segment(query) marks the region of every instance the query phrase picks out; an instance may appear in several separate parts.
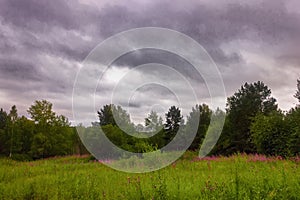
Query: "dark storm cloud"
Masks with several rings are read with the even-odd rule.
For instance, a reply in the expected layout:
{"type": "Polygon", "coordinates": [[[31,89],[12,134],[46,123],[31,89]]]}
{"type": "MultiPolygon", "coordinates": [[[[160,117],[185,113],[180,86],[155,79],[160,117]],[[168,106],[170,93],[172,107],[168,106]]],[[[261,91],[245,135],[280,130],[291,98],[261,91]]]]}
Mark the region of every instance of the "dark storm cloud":
{"type": "MultiPolygon", "coordinates": [[[[184,11],[176,10],[170,2],[164,3],[158,3],[156,2],[143,12],[133,11],[126,7],[114,6],[109,6],[101,12],[101,19],[100,23],[101,27],[107,27],[104,29],[100,29],[100,33],[105,36],[109,36],[128,29],[149,26],[170,28],[184,33],[196,40],[207,49],[215,61],[224,64],[228,64],[231,62],[240,62],[242,59],[238,53],[226,55],[218,46],[227,40],[238,37],[240,30],[235,24],[230,24],[226,21],[224,21],[218,12],[214,12],[212,8],[208,8],[203,5],[199,5],[188,11],[184,11]]],[[[136,6],[134,10],[138,10],[136,6]]]]}
{"type": "MultiPolygon", "coordinates": [[[[81,4],[77,1],[50,1],[42,0],[38,1],[32,0],[2,0],[0,3],[1,23],[20,34],[15,36],[14,40],[19,40],[17,46],[15,47],[7,42],[4,45],[11,48],[17,48],[20,46],[24,47],[28,51],[38,51],[63,57],[67,59],[82,60],[96,44],[91,41],[84,40],[81,36],[89,36],[94,32],[89,28],[91,22],[94,27],[95,25],[93,20],[97,18],[99,11],[93,7],[81,4]]],[[[2,33],[1,35],[4,40],[9,38],[2,33]]]]}
{"type": "MultiPolygon", "coordinates": [[[[201,76],[193,66],[187,61],[183,58],[173,53],[162,50],[152,49],[144,49],[140,50],[137,50],[126,54],[120,57],[111,64],[114,66],[125,67],[130,67],[132,68],[141,65],[149,63],[157,63],[169,66],[171,67],[186,77],[192,78],[198,81],[203,82],[203,80],[201,76]]],[[[156,73],[150,69],[149,68],[149,72],[154,73],[156,73]]],[[[160,71],[155,72],[159,74],[160,74],[160,71]]],[[[147,71],[144,72],[147,73],[147,71]]]]}
{"type": "MultiPolygon", "coordinates": [[[[97,44],[112,35],[128,29],[149,26],[169,28],[186,34],[201,44],[208,52],[218,65],[224,80],[226,89],[229,94],[238,89],[243,82],[257,80],[267,81],[268,85],[279,88],[276,96],[286,96],[287,89],[295,87],[295,81],[282,80],[282,75],[296,79],[299,74],[300,57],[299,53],[300,37],[300,20],[299,13],[290,11],[285,4],[290,1],[276,0],[261,1],[257,0],[249,2],[235,0],[231,1],[173,1],[169,0],[161,1],[132,1],[128,3],[120,2],[63,0],[52,1],[40,0],[0,0],[0,104],[7,109],[14,103],[18,105],[23,109],[36,99],[46,98],[58,104],[57,108],[70,117],[70,112],[65,111],[70,108],[73,84],[80,63],[97,44]]],[[[116,60],[113,66],[122,68],[127,67],[131,68],[138,65],[155,62],[171,66],[184,75],[199,80],[203,80],[184,59],[172,54],[156,50],[143,50],[127,54],[116,60]]],[[[103,84],[98,87],[105,95],[111,90],[111,84],[103,84]]],[[[143,103],[137,100],[129,106],[143,109],[143,103]]],[[[154,88],[158,95],[157,99],[164,95],[154,88]]],[[[183,93],[185,88],[180,88],[183,93]]],[[[285,103],[291,102],[290,98],[285,103]]]]}
{"type": "Polygon", "coordinates": [[[274,1],[264,1],[260,3],[255,6],[243,5],[235,4],[227,6],[228,8],[224,15],[221,15],[225,20],[230,22],[238,27],[243,31],[249,31],[253,30],[257,31],[259,38],[271,44],[278,44],[283,42],[287,39],[299,39],[300,26],[299,25],[299,15],[290,14],[286,8],[285,1],[279,0],[274,1]]]}
{"type": "Polygon", "coordinates": [[[82,5],[79,5],[77,1],[64,1],[56,0],[52,1],[42,0],[2,0],[0,3],[0,9],[1,15],[6,23],[11,23],[17,26],[36,31],[45,31],[54,26],[58,26],[62,27],[66,29],[80,29],[82,24],[81,23],[87,22],[86,15],[84,16],[85,8],[87,12],[93,8],[82,5]]]}
{"type": "Polygon", "coordinates": [[[131,99],[139,101],[139,99],[143,99],[143,102],[140,102],[144,105],[151,106],[154,101],[155,103],[156,99],[166,99],[172,100],[176,99],[176,97],[172,90],[161,85],[152,83],[153,84],[148,84],[141,87],[136,90],[137,94],[135,98],[134,97],[131,99]],[[153,97],[153,99],[145,98],[140,98],[141,96],[148,97],[153,97]]]}
{"type": "Polygon", "coordinates": [[[228,3],[218,10],[213,5],[197,4],[188,10],[178,9],[176,3],[166,2],[154,2],[141,12],[138,7],[133,7],[109,6],[102,10],[101,14],[100,27],[106,27],[100,30],[101,34],[107,37],[114,34],[131,28],[135,28],[143,26],[156,26],[174,29],[182,32],[188,35],[197,41],[206,48],[216,62],[221,65],[229,65],[233,63],[242,62],[243,59],[238,52],[227,55],[220,48],[221,45],[232,40],[243,39],[250,40],[254,42],[266,43],[269,45],[282,45],[288,40],[299,40],[300,34],[299,15],[288,12],[285,6],[285,1],[280,0],[266,1],[249,4],[242,2],[228,3]]]}
{"type": "Polygon", "coordinates": [[[28,63],[23,61],[7,59],[3,58],[5,59],[0,59],[0,75],[1,79],[7,79],[24,81],[28,80],[33,81],[41,81],[40,73],[38,68],[37,67],[34,63],[28,63]]]}

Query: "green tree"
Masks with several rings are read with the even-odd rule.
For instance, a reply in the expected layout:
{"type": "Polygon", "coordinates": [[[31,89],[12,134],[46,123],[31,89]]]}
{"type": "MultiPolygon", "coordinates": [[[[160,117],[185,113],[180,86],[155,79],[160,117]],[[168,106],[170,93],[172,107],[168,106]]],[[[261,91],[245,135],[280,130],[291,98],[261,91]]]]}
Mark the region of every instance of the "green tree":
{"type": "Polygon", "coordinates": [[[101,126],[109,125],[110,124],[114,126],[118,126],[120,128],[125,131],[131,131],[131,132],[135,131],[133,122],[131,124],[130,115],[126,112],[128,111],[124,110],[121,106],[115,106],[114,104],[110,104],[108,105],[104,105],[102,109],[101,109],[97,112],[99,117],[100,125],[101,126]]]}
{"type": "Polygon", "coordinates": [[[66,155],[71,154],[73,149],[72,150],[73,140],[72,142],[73,135],[73,131],[70,126],[70,123],[66,117],[62,115],[58,115],[60,116],[56,116],[52,126],[51,129],[52,135],[53,135],[51,139],[52,139],[52,143],[54,143],[52,150],[52,154],[57,155],[66,155]]]}
{"type": "Polygon", "coordinates": [[[6,112],[1,108],[0,111],[0,129],[3,130],[6,128],[7,124],[8,116],[6,112]]]}
{"type": "Polygon", "coordinates": [[[298,79],[297,82],[297,89],[295,94],[294,97],[298,99],[298,100],[300,104],[300,79],[298,79]]]}
{"type": "Polygon", "coordinates": [[[201,104],[203,105],[196,105],[196,106],[192,108],[192,111],[187,118],[186,131],[187,133],[193,131],[195,132],[196,130],[196,135],[191,145],[190,144],[189,150],[193,150],[194,151],[199,149],[202,139],[204,138],[210,123],[212,112],[209,108],[209,106],[205,104],[201,104]]]}
{"type": "Polygon", "coordinates": [[[6,112],[1,108],[0,111],[0,154],[7,154],[9,150],[9,141],[10,137],[8,131],[7,132],[8,126],[8,116],[6,112]]]}
{"type": "MultiPolygon", "coordinates": [[[[113,104],[109,104],[111,105],[106,105],[97,112],[99,117],[100,123],[100,127],[95,127],[88,129],[92,132],[88,134],[88,139],[97,137],[101,137],[101,133],[97,135],[97,129],[100,128],[108,139],[114,144],[118,147],[123,149],[127,151],[139,153],[147,151],[143,148],[148,146],[149,141],[144,138],[137,138],[131,135],[138,134],[136,128],[130,119],[130,115],[120,106],[116,106],[113,104]]],[[[108,144],[105,144],[98,139],[93,139],[94,142],[90,142],[91,146],[93,150],[97,151],[101,149],[101,153],[106,152],[108,153],[112,151],[114,156],[120,156],[120,152],[116,149],[111,149],[108,144]],[[102,145],[94,145],[95,141],[97,141],[102,145]]],[[[142,125],[137,129],[143,129],[142,125]]]]}
{"type": "Polygon", "coordinates": [[[9,118],[9,123],[11,135],[10,136],[10,150],[9,157],[12,157],[14,143],[15,145],[16,143],[15,139],[16,141],[18,138],[19,137],[15,137],[15,124],[18,118],[17,110],[15,105],[13,106],[12,107],[8,116],[9,118]]]}
{"type": "Polygon", "coordinates": [[[37,132],[39,133],[35,133],[32,139],[32,141],[30,153],[31,156],[36,159],[40,158],[44,158],[49,156],[51,155],[50,151],[52,144],[51,146],[50,141],[46,134],[45,134],[41,132],[37,132]]]}
{"type": "Polygon", "coordinates": [[[33,136],[32,141],[30,153],[33,157],[34,158],[41,158],[48,157],[52,155],[51,150],[53,146],[53,145],[57,145],[53,142],[52,130],[52,126],[55,119],[55,112],[52,111],[52,103],[49,102],[45,100],[38,101],[38,100],[27,110],[30,115],[32,120],[35,122],[35,132],[33,136]]]}
{"type": "Polygon", "coordinates": [[[110,105],[104,105],[103,108],[101,108],[98,112],[97,111],[100,122],[100,125],[103,126],[110,124],[112,125],[116,125],[116,123],[113,116],[113,110],[115,106],[112,104],[108,104],[110,105]]]}
{"type": "Polygon", "coordinates": [[[13,105],[10,111],[9,115],[8,115],[11,122],[14,123],[17,121],[18,117],[17,109],[15,105],[13,105]]]}
{"type": "Polygon", "coordinates": [[[284,115],[280,112],[274,112],[266,116],[262,114],[257,115],[254,120],[251,126],[251,130],[253,142],[256,145],[258,153],[269,155],[280,155],[286,157],[290,156],[292,152],[291,151],[291,142],[292,133],[288,123],[287,123],[284,115]]]}
{"type": "Polygon", "coordinates": [[[232,96],[227,99],[227,111],[228,117],[226,125],[226,129],[227,133],[226,137],[229,137],[230,145],[226,147],[229,152],[244,152],[248,153],[255,152],[255,146],[251,140],[250,127],[253,119],[256,115],[261,113],[265,115],[277,110],[276,99],[271,96],[271,90],[262,82],[259,81],[251,84],[246,83],[232,96]]]}
{"type": "Polygon", "coordinates": [[[163,121],[161,117],[159,117],[155,111],[151,111],[150,114],[149,113],[146,119],[145,117],[145,126],[147,131],[152,132],[156,132],[162,129],[163,127],[163,121]]]}
{"type": "Polygon", "coordinates": [[[183,122],[183,117],[179,108],[174,106],[171,106],[169,110],[166,114],[165,132],[165,136],[164,138],[167,144],[174,136],[175,136],[178,131],[180,127],[180,125],[183,125],[184,121],[183,122]]]}
{"type": "MultiPolygon", "coordinates": [[[[85,129],[86,128],[80,125],[75,127],[70,127],[72,131],[71,139],[72,141],[72,154],[78,154],[80,155],[89,154],[89,153],[85,146],[82,142],[80,135],[83,131],[81,131],[85,129]]],[[[97,126],[93,126],[91,127],[95,127],[97,126]]]]}
{"type": "Polygon", "coordinates": [[[28,112],[33,120],[42,127],[43,126],[50,125],[55,119],[55,112],[52,111],[52,103],[49,102],[45,100],[40,100],[42,101],[35,101],[34,105],[31,106],[28,110],[28,112]]]}
{"type": "Polygon", "coordinates": [[[16,130],[15,134],[18,142],[17,143],[14,147],[16,152],[19,154],[25,155],[29,154],[31,147],[32,139],[34,135],[35,130],[35,126],[34,122],[30,120],[23,116],[22,115],[16,122],[16,130]]]}
{"type": "Polygon", "coordinates": [[[231,135],[232,135],[231,130],[231,122],[229,121],[228,114],[227,116],[224,112],[225,116],[225,120],[224,125],[221,132],[222,132],[218,140],[211,153],[217,155],[221,154],[222,155],[229,155],[235,152],[235,149],[233,145],[232,146],[231,135]]]}
{"type": "Polygon", "coordinates": [[[72,150],[71,140],[73,131],[69,126],[70,124],[67,118],[61,115],[57,116],[55,112],[52,109],[52,103],[45,100],[37,101],[28,109],[28,112],[31,116],[35,123],[35,132],[32,140],[30,154],[35,158],[48,157],[50,156],[71,154],[72,150]]]}
{"type": "Polygon", "coordinates": [[[292,108],[287,114],[286,118],[287,122],[289,125],[291,133],[290,137],[291,143],[290,141],[291,145],[290,148],[292,156],[293,155],[300,155],[300,108],[298,105],[296,108],[292,108]]]}
{"type": "MultiPolygon", "coordinates": [[[[214,154],[215,150],[219,148],[220,150],[220,146],[218,146],[219,142],[215,143],[216,139],[222,137],[222,133],[221,135],[219,135],[224,129],[224,120],[226,116],[226,113],[219,108],[216,109],[216,110],[212,112],[211,119],[209,126],[209,128],[206,133],[205,138],[206,139],[201,142],[202,143],[201,146],[203,153],[208,154],[214,154]],[[213,148],[213,149],[210,148],[214,147],[213,148]]],[[[226,119],[225,122],[226,124],[226,119]]]]}

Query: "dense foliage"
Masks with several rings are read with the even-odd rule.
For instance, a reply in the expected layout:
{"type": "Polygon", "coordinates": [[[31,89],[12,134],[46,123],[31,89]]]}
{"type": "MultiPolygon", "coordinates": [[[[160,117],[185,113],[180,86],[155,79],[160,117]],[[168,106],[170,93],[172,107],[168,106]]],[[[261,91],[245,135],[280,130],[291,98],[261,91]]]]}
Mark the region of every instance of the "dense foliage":
{"type": "Polygon", "coordinates": [[[27,110],[32,119],[28,119],[24,116],[20,117],[18,116],[16,106],[13,105],[8,115],[2,108],[0,111],[0,153],[20,160],[28,160],[42,158],[59,155],[69,155],[75,153],[86,153],[79,141],[79,139],[74,128],[70,127],[70,124],[65,116],[59,115],[52,111],[52,104],[47,101],[43,100],[41,101],[37,101],[27,110]]]}
{"type": "Polygon", "coordinates": [[[244,152],[251,153],[255,152],[255,146],[251,139],[250,127],[254,117],[258,114],[266,115],[273,111],[277,110],[276,100],[271,95],[271,90],[261,82],[259,81],[252,84],[245,83],[234,95],[228,98],[227,103],[227,121],[225,129],[227,134],[222,134],[223,138],[225,138],[230,142],[224,147],[228,153],[238,152],[244,152]]]}
{"type": "MultiPolygon", "coordinates": [[[[88,153],[76,132],[76,128],[81,130],[82,136],[95,145],[88,150],[105,151],[110,151],[103,142],[97,138],[97,131],[101,128],[107,137],[117,146],[130,152],[143,153],[162,148],[172,140],[179,133],[179,144],[187,141],[190,133],[196,133],[189,149],[195,152],[199,149],[207,133],[209,127],[212,132],[221,128],[218,124],[211,123],[212,116],[216,119],[225,117],[225,122],[220,139],[210,154],[227,155],[239,152],[264,154],[272,156],[280,155],[286,157],[299,155],[300,149],[300,109],[298,105],[286,113],[279,110],[276,103],[276,99],[271,96],[271,90],[262,82],[246,83],[232,96],[227,99],[226,113],[219,109],[212,111],[207,104],[196,105],[192,109],[185,123],[179,107],[171,106],[165,116],[165,121],[152,110],[146,117],[144,125],[140,124],[135,125],[131,122],[129,113],[121,107],[112,104],[103,106],[98,112],[99,122],[93,122],[91,127],[72,127],[67,118],[61,115],[57,115],[52,109],[52,104],[45,100],[37,101],[28,108],[29,119],[23,116],[18,116],[17,109],[14,105],[8,113],[1,108],[0,113],[0,154],[18,159],[26,160],[44,158],[53,156],[88,153]]],[[[300,88],[300,81],[297,79],[297,90],[294,96],[299,100],[300,88]]],[[[206,138],[208,144],[210,139],[206,138]]],[[[181,149],[180,144],[177,148],[181,149]]]]}

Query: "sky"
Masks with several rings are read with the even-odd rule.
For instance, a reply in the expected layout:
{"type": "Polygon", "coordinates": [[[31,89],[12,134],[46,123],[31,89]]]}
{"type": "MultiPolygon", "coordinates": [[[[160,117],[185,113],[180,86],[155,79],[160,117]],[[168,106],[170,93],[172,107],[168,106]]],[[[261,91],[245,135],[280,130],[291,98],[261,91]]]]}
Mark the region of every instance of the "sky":
{"type": "MultiPolygon", "coordinates": [[[[201,103],[211,104],[211,98],[203,77],[195,72],[192,65],[183,58],[173,53],[155,49],[143,49],[128,53],[115,60],[103,74],[91,73],[86,78],[86,85],[92,77],[100,79],[94,94],[95,100],[93,112],[88,109],[90,102],[82,99],[76,110],[72,109],[72,96],[76,79],[83,67],[84,62],[92,50],[108,38],[114,35],[134,28],[151,27],[159,27],[171,29],[185,34],[200,44],[207,52],[217,66],[224,84],[226,95],[231,96],[246,82],[263,81],[272,91],[272,96],[276,98],[281,109],[287,110],[296,105],[297,101],[293,96],[296,90],[296,81],[300,76],[300,2],[296,0],[255,0],[251,1],[227,0],[189,0],[185,1],[173,0],[132,0],[126,1],[110,0],[57,0],[53,1],[41,0],[0,0],[0,106],[8,111],[12,105],[17,105],[19,115],[29,116],[26,111],[36,100],[45,99],[53,103],[54,112],[67,116],[72,123],[86,123],[97,120],[95,112],[114,98],[114,103],[122,105],[129,113],[134,122],[142,124],[143,118],[153,109],[161,115],[167,111],[169,106],[176,105],[183,109],[185,117],[195,102],[192,97],[194,91],[201,103]],[[197,91],[189,90],[186,79],[197,91]],[[164,84],[158,84],[159,80],[164,80],[164,84]],[[150,84],[140,84],[148,80],[150,84]],[[73,113],[77,112],[75,120],[73,113]]],[[[81,87],[82,98],[91,95],[81,87]]],[[[221,103],[218,107],[225,108],[225,104],[221,103]]]]}

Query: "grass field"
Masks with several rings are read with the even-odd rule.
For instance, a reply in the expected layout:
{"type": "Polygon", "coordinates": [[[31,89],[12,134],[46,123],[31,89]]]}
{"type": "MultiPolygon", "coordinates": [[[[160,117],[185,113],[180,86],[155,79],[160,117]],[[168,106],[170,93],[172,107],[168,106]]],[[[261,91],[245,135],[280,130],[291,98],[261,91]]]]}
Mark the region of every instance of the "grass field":
{"type": "Polygon", "coordinates": [[[144,174],[131,174],[115,171],[98,162],[90,161],[88,157],[73,156],[69,157],[54,158],[30,162],[19,162],[6,159],[0,159],[0,199],[148,199],[146,200],[155,199],[300,199],[300,176],[299,159],[289,160],[283,160],[279,158],[265,158],[264,156],[252,155],[238,155],[230,157],[213,157],[200,160],[194,158],[195,154],[187,153],[184,157],[168,167],[158,171],[144,174]]]}

